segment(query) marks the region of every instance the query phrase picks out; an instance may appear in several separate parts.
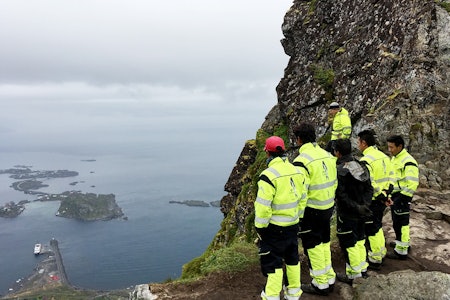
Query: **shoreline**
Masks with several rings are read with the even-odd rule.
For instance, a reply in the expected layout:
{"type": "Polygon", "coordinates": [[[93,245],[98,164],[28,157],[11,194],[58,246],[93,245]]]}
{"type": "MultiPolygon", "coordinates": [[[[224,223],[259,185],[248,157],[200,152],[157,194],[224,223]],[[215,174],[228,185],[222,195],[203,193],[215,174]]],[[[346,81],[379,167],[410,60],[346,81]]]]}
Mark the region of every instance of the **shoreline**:
{"type": "Polygon", "coordinates": [[[39,254],[46,257],[36,265],[33,272],[26,278],[17,280],[15,284],[11,287],[9,291],[3,298],[13,297],[16,295],[46,287],[64,285],[74,288],[74,287],[70,285],[64,266],[63,260],[59,248],[57,240],[53,238],[50,242],[50,247],[44,247],[44,252],[39,254]]]}

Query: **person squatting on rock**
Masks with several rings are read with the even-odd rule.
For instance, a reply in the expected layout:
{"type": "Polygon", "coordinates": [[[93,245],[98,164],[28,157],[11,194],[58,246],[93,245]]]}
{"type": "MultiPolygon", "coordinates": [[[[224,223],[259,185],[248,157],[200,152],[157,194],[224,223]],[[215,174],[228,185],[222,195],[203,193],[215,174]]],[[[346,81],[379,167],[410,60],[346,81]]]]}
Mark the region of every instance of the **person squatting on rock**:
{"type": "Polygon", "coordinates": [[[417,162],[406,150],[404,139],[399,135],[393,135],[387,139],[388,150],[392,156],[391,161],[393,166],[395,182],[392,196],[393,204],[391,207],[391,213],[396,239],[392,246],[394,246],[393,252],[388,252],[386,257],[393,259],[407,259],[408,251],[410,244],[410,230],[409,226],[410,210],[410,205],[413,195],[419,184],[419,170],[417,162]]]}
{"type": "Polygon", "coordinates": [[[373,189],[370,179],[370,174],[365,164],[358,161],[351,155],[352,147],[349,139],[336,139],[334,146],[334,154],[337,158],[337,172],[338,184],[335,197],[337,210],[337,236],[346,261],[345,274],[337,273],[338,280],[352,285],[354,279],[360,277],[367,277],[367,269],[368,265],[365,245],[365,221],[373,215],[369,207],[372,201],[373,189]]]}
{"type": "Polygon", "coordinates": [[[267,155],[268,168],[259,175],[257,197],[254,204],[255,212],[255,225],[259,240],[259,251],[262,274],[268,278],[264,289],[261,294],[261,299],[274,300],[280,299],[280,293],[283,288],[283,260],[285,264],[287,282],[285,284],[284,298],[290,300],[298,300],[302,294],[300,278],[300,266],[298,248],[298,234],[299,210],[306,200],[306,191],[307,179],[302,169],[294,167],[285,156],[285,147],[283,139],[274,135],[266,140],[264,149],[267,155]]]}
{"type": "Polygon", "coordinates": [[[331,139],[327,145],[325,150],[333,154],[333,145],[337,139],[349,139],[351,135],[352,131],[351,119],[350,119],[348,111],[344,108],[340,106],[338,102],[332,102],[329,107],[329,115],[332,120],[332,132],[331,139]]]}
{"type": "Polygon", "coordinates": [[[365,232],[369,242],[368,260],[369,264],[369,268],[376,270],[381,269],[381,265],[387,252],[385,238],[382,227],[382,223],[383,213],[386,207],[392,205],[392,201],[390,195],[393,189],[393,169],[389,157],[375,147],[376,142],[375,135],[372,130],[365,130],[358,133],[357,143],[359,149],[363,154],[361,161],[366,163],[370,173],[372,185],[374,190],[370,208],[372,212],[372,217],[370,221],[366,222],[365,232]]]}
{"type": "Polygon", "coordinates": [[[312,280],[311,284],[302,284],[302,290],[307,293],[326,295],[333,289],[336,276],[331,263],[330,238],[330,222],[334,207],[335,192],[337,185],[337,175],[335,158],[329,153],[316,144],[316,138],[315,129],[312,124],[303,123],[294,129],[297,143],[300,147],[298,156],[294,159],[293,164],[303,170],[308,179],[309,185],[307,192],[307,199],[305,211],[300,216],[300,236],[305,253],[308,258],[312,280]]]}

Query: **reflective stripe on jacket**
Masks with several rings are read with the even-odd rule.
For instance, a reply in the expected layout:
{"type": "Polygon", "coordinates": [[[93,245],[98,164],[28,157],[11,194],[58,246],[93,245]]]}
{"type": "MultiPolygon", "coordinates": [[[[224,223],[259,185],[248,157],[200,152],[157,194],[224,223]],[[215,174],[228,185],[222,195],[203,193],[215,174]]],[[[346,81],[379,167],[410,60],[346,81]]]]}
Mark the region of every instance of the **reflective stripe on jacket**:
{"type": "Polygon", "coordinates": [[[389,185],[394,183],[394,172],[392,164],[388,156],[379,150],[374,146],[370,146],[363,151],[363,156],[360,160],[367,163],[371,178],[372,184],[374,191],[373,199],[379,195],[385,190],[389,190],[389,185]]]}
{"type": "Polygon", "coordinates": [[[336,114],[333,119],[331,140],[335,140],[340,138],[344,139],[346,138],[350,138],[352,130],[351,121],[348,112],[345,108],[341,108],[336,114]]]}
{"type": "Polygon", "coordinates": [[[302,202],[306,202],[305,176],[300,168],[297,168],[285,158],[276,157],[269,162],[268,168],[263,171],[259,177],[257,197],[254,204],[255,210],[255,227],[260,228],[268,227],[269,223],[284,227],[293,225],[298,223],[299,219],[299,210],[302,202]]]}
{"type": "Polygon", "coordinates": [[[394,187],[394,192],[400,192],[407,196],[412,197],[417,188],[419,184],[419,170],[417,162],[407,151],[405,148],[396,155],[392,157],[391,160],[393,166],[395,182],[394,187]]]}
{"type": "Polygon", "coordinates": [[[299,154],[294,160],[293,165],[304,168],[306,175],[309,179],[308,198],[306,206],[316,209],[323,210],[333,207],[334,203],[335,193],[337,186],[337,176],[336,161],[330,154],[315,143],[306,143],[300,147],[299,154]]]}

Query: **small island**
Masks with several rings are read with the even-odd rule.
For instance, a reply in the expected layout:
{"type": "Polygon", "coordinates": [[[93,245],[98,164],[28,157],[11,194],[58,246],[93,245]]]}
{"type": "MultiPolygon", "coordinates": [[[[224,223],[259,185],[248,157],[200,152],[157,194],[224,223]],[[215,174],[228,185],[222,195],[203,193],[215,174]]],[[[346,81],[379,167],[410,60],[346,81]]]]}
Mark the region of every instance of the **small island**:
{"type": "MultiPolygon", "coordinates": [[[[86,221],[109,220],[122,217],[126,220],[121,208],[117,205],[114,194],[105,194],[83,193],[79,191],[66,191],[60,194],[53,194],[37,191],[38,189],[49,186],[36,179],[41,178],[61,178],[78,176],[78,172],[65,170],[49,171],[33,171],[30,166],[18,165],[11,169],[0,170],[0,174],[10,174],[10,178],[19,179],[20,181],[13,182],[11,186],[14,190],[38,197],[35,201],[61,201],[60,207],[56,213],[56,216],[86,221]]],[[[17,217],[26,207],[23,205],[31,201],[25,200],[18,203],[10,202],[0,208],[0,217],[10,218],[17,217]]],[[[69,184],[75,185],[79,183],[75,181],[69,184]]],[[[96,187],[92,184],[91,187],[96,187]]]]}
{"type": "Polygon", "coordinates": [[[77,192],[64,192],[58,196],[56,200],[61,200],[60,206],[56,214],[57,216],[75,219],[85,221],[111,220],[112,219],[123,217],[124,215],[121,208],[116,203],[114,194],[101,194],[87,193],[85,194],[77,192]]]}
{"type": "Polygon", "coordinates": [[[174,204],[183,204],[188,206],[199,207],[209,207],[211,206],[216,207],[220,206],[220,201],[214,201],[209,204],[204,201],[198,200],[189,200],[179,201],[171,200],[173,201],[169,201],[169,203],[174,204]]]}
{"type": "Polygon", "coordinates": [[[5,205],[0,207],[0,217],[7,218],[12,218],[16,217],[22,213],[25,208],[25,204],[30,202],[27,200],[23,200],[17,203],[13,201],[10,202],[5,204],[5,205]]]}

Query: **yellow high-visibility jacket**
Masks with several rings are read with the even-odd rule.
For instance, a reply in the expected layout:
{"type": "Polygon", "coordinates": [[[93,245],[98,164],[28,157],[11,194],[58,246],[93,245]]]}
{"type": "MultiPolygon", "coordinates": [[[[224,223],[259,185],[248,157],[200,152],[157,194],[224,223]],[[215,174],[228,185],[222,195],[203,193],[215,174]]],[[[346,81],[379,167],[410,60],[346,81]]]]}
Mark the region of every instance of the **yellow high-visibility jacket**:
{"type": "Polygon", "coordinates": [[[315,143],[306,143],[301,146],[299,150],[299,155],[294,160],[293,164],[298,167],[305,168],[309,183],[306,206],[316,209],[325,210],[333,207],[334,203],[335,193],[337,186],[337,172],[336,161],[330,154],[315,143]]]}
{"type": "Polygon", "coordinates": [[[393,166],[395,182],[394,187],[394,193],[399,192],[407,196],[412,197],[417,188],[419,184],[419,170],[417,162],[407,151],[405,148],[396,155],[392,157],[391,160],[393,166]]]}
{"type": "Polygon", "coordinates": [[[394,173],[392,164],[388,156],[379,150],[374,146],[370,146],[363,151],[363,156],[360,160],[367,163],[368,168],[370,173],[372,185],[374,189],[374,194],[372,200],[373,200],[385,190],[389,190],[389,186],[394,184],[394,173]]]}
{"type": "Polygon", "coordinates": [[[299,222],[299,213],[300,203],[306,201],[306,178],[301,169],[295,167],[285,158],[276,157],[269,162],[268,168],[263,171],[259,177],[257,197],[254,204],[255,212],[255,227],[260,228],[268,227],[269,223],[284,227],[294,225],[299,222]]]}
{"type": "Polygon", "coordinates": [[[352,130],[351,120],[349,116],[348,112],[345,108],[341,108],[336,114],[333,119],[331,140],[350,138],[352,130]]]}

